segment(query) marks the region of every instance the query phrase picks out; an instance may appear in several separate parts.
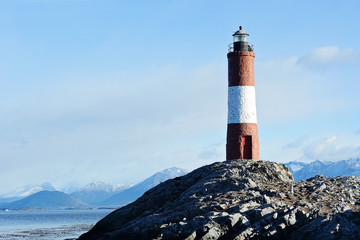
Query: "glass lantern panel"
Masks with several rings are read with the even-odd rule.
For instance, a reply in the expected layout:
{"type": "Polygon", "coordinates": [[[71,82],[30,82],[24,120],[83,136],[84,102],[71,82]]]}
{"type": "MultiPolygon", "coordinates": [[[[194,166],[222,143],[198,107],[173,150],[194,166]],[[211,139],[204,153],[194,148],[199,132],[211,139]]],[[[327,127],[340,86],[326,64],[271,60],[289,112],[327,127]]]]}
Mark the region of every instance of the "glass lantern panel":
{"type": "Polygon", "coordinates": [[[239,41],[244,42],[248,42],[248,36],[246,35],[235,35],[234,38],[234,42],[241,42],[239,41]]]}

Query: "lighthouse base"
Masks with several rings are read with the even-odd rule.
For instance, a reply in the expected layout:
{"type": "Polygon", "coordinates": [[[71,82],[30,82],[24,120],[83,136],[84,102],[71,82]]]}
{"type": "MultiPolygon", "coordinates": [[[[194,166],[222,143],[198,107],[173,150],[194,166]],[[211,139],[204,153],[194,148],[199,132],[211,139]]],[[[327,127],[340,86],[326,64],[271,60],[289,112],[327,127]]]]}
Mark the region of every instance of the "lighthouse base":
{"type": "Polygon", "coordinates": [[[258,132],[256,123],[241,123],[237,124],[233,123],[228,125],[227,133],[226,156],[226,160],[230,160],[239,159],[239,160],[248,159],[259,160],[259,151],[258,132]]]}

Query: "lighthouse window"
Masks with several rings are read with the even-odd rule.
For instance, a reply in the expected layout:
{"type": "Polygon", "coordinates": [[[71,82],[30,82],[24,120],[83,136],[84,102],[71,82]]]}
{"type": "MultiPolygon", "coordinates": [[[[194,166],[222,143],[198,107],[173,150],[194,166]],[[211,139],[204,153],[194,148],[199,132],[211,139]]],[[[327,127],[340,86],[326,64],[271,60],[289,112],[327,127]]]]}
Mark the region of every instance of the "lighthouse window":
{"type": "Polygon", "coordinates": [[[247,36],[245,35],[241,35],[240,38],[241,41],[245,41],[246,43],[247,39],[247,36]]]}
{"type": "Polygon", "coordinates": [[[238,36],[234,36],[234,42],[240,42],[238,41],[247,42],[248,40],[248,36],[246,35],[236,35],[238,36]]]}

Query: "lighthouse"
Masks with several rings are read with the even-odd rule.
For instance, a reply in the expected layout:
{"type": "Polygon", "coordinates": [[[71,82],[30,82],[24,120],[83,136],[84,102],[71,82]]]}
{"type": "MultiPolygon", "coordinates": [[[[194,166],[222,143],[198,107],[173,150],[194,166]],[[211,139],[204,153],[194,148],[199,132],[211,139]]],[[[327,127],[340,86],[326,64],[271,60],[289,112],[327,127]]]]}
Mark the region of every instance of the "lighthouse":
{"type": "Polygon", "coordinates": [[[255,90],[254,67],[254,62],[255,54],[251,45],[249,45],[248,40],[249,34],[244,31],[240,25],[240,29],[233,34],[233,43],[229,45],[229,51],[227,55],[228,61],[228,119],[227,132],[226,155],[226,160],[239,160],[248,159],[259,160],[259,144],[257,122],[255,90]]]}

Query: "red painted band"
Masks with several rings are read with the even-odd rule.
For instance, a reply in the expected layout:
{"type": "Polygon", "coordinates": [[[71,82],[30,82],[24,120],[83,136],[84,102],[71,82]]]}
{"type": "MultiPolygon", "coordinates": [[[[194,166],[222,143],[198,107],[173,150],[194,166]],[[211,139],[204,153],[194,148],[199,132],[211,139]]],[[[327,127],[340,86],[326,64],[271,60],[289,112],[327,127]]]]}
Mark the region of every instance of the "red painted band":
{"type": "Polygon", "coordinates": [[[255,86],[254,73],[254,63],[255,53],[251,52],[247,52],[246,51],[242,52],[231,52],[227,54],[228,60],[228,82],[229,86],[255,86]]]}
{"type": "Polygon", "coordinates": [[[259,145],[257,123],[241,123],[237,124],[227,124],[227,133],[226,156],[226,160],[241,159],[248,159],[259,160],[259,145]]]}

